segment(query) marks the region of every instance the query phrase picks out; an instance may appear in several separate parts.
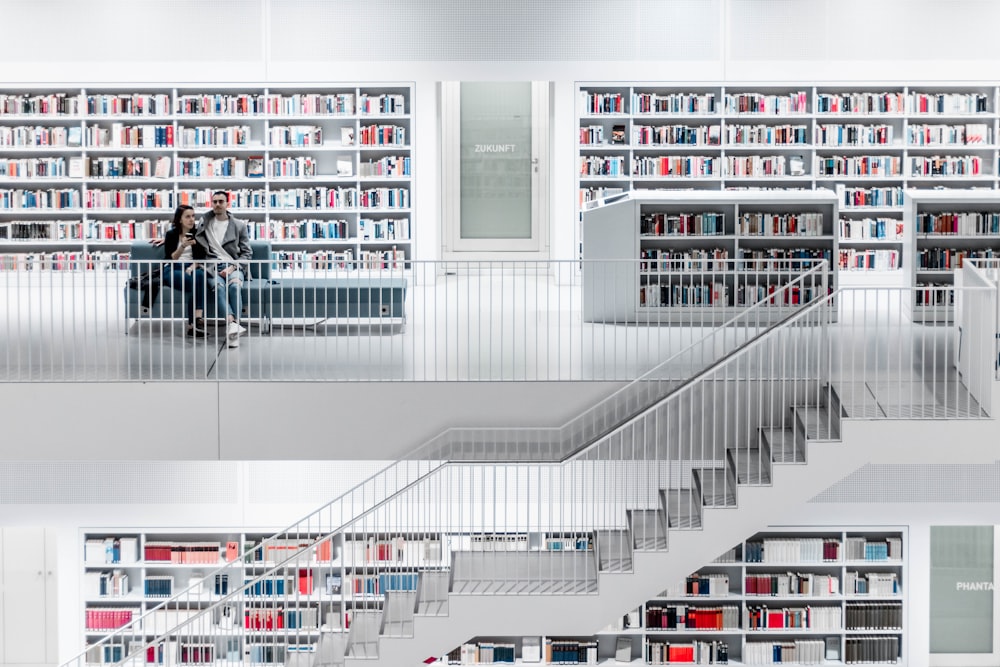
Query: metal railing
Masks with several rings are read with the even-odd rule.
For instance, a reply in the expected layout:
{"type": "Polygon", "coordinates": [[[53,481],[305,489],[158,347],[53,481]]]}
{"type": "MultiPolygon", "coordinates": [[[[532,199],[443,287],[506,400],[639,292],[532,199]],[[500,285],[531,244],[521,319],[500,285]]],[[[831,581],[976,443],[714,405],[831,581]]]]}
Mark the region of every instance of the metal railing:
{"type": "Polygon", "coordinates": [[[601,573],[631,571],[633,552],[666,550],[668,531],[698,528],[705,508],[734,506],[738,485],[770,485],[773,464],[808,461],[808,441],[838,440],[841,418],[894,419],[981,419],[991,414],[995,289],[938,287],[915,289],[842,289],[812,302],[723,355],[564,460],[527,462],[514,460],[462,461],[469,451],[462,444],[434,449],[436,459],[400,461],[275,537],[246,551],[244,561],[228,564],[89,648],[90,660],[99,662],[104,653],[156,657],[163,648],[183,657],[195,649],[212,651],[209,662],[272,662],[263,654],[328,663],[377,654],[379,637],[412,635],[414,615],[445,613],[450,595],[595,594],[601,573]],[[266,620],[291,612],[294,624],[276,633],[266,620]],[[960,375],[959,356],[971,371],[960,375]]]}
{"type": "MultiPolygon", "coordinates": [[[[318,259],[305,264],[274,261],[251,262],[250,277],[238,291],[246,313],[239,318],[247,331],[230,347],[226,319],[215,315],[226,308],[225,289],[221,301],[211,279],[197,279],[175,291],[161,274],[153,280],[156,298],[144,307],[145,289],[129,290],[129,281],[160,265],[160,261],[92,261],[82,270],[58,270],[48,263],[35,270],[0,272],[0,336],[6,343],[0,355],[0,382],[75,381],[630,381],[699,337],[703,331],[729,319],[765,295],[771,308],[760,316],[774,320],[795,304],[774,303],[773,291],[817,263],[813,260],[641,260],[615,263],[601,289],[584,290],[578,261],[404,262],[387,269],[344,268],[318,259]],[[204,305],[206,337],[187,337],[185,324],[187,304],[204,305]],[[640,290],[666,302],[675,299],[677,306],[641,306],[640,290]],[[627,308],[624,317],[593,316],[590,311],[606,311],[609,303],[627,308]]],[[[816,280],[788,297],[805,301],[807,291],[824,288],[816,280]]]]}
{"type": "MultiPolygon", "coordinates": [[[[961,285],[970,286],[986,286],[997,288],[1000,284],[1000,258],[967,258],[962,262],[962,267],[957,273],[961,285]]],[[[1000,379],[1000,289],[998,289],[996,306],[997,318],[995,333],[995,372],[997,379],[1000,379]]]]}

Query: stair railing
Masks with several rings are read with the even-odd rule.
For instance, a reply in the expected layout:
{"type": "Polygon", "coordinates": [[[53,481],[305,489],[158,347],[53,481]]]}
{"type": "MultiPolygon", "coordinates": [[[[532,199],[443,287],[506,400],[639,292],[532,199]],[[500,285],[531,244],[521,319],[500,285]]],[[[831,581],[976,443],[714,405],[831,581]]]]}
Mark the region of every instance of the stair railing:
{"type": "MultiPolygon", "coordinates": [[[[213,623],[254,622],[246,619],[229,620],[228,603],[236,596],[254,590],[248,585],[236,591],[246,562],[275,563],[274,554],[288,554],[291,561],[300,550],[311,550],[317,563],[325,561],[321,555],[331,548],[333,539],[320,537],[345,529],[349,518],[359,520],[366,516],[362,509],[375,510],[439,469],[447,459],[427,459],[427,453],[445,450],[457,459],[468,455],[467,442],[454,436],[462,431],[454,428],[443,438],[435,439],[409,457],[377,473],[347,493],[278,534],[249,549],[241,558],[207,574],[203,579],[91,646],[88,654],[92,662],[120,654],[123,646],[135,646],[142,638],[153,634],[165,637],[171,634],[170,624],[190,625],[198,617],[216,616],[213,623]]],[[[487,443],[478,437],[485,432],[500,437],[488,444],[497,460],[511,460],[526,452],[519,447],[530,440],[561,443],[549,453],[566,452],[598,429],[609,430],[609,420],[621,420],[624,412],[637,409],[664,395],[683,375],[772,326],[776,309],[791,307],[825,293],[827,270],[825,262],[802,262],[814,265],[783,285],[779,285],[766,301],[755,303],[619,391],[592,409],[596,417],[582,416],[561,427],[528,432],[523,429],[509,429],[509,435],[498,429],[476,429],[475,448],[477,457],[485,453],[487,443]]],[[[758,267],[762,272],[774,267],[761,263],[758,267]]],[[[147,658],[155,662],[156,654],[147,654],[147,658]]],[[[259,578],[274,575],[265,571],[259,578]]],[[[149,642],[145,649],[149,649],[157,642],[149,642]]]]}

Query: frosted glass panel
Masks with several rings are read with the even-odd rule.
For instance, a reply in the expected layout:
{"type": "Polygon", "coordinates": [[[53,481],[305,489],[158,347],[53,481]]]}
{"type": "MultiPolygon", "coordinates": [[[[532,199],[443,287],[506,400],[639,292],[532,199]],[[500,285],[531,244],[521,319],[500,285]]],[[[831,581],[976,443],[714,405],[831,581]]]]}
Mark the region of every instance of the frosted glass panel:
{"type": "Polygon", "coordinates": [[[962,654],[993,653],[993,623],[994,538],[992,526],[932,526],[930,536],[930,653],[935,654],[962,654]]]}
{"type": "Polygon", "coordinates": [[[531,211],[531,149],[532,131],[531,82],[463,82],[460,89],[461,127],[460,149],[461,161],[461,209],[460,238],[465,239],[530,239],[532,230],[531,211]]]}

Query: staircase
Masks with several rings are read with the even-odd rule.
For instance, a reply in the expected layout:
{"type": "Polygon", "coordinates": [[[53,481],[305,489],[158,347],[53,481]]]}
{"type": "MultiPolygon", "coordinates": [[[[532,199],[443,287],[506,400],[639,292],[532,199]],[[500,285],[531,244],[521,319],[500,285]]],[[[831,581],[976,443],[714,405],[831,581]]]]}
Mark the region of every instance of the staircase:
{"type": "MultiPolygon", "coordinates": [[[[596,413],[549,434],[532,430],[550,458],[526,451],[524,431],[498,443],[496,431],[452,432],[426,448],[432,458],[395,464],[274,540],[300,539],[301,546],[223,599],[198,605],[191,590],[176,596],[164,606],[191,612],[168,629],[137,625],[114,633],[103,641],[123,643],[133,655],[177,637],[211,637],[218,634],[217,610],[224,605],[248,605],[245,589],[269,578],[289,578],[303,568],[332,567],[319,554],[330,546],[346,561],[357,546],[400,535],[439,537],[446,550],[437,561],[398,558],[356,564],[359,571],[387,574],[420,572],[415,589],[383,591],[385,599],[350,602],[350,628],[306,628],[281,634],[282,647],[300,646],[307,650],[287,651],[286,658],[308,659],[310,665],[373,663],[404,666],[441,654],[474,636],[569,635],[589,634],[731,547],[744,536],[762,529],[784,508],[797,505],[858,467],[865,459],[835,454],[850,410],[842,403],[840,387],[877,386],[883,372],[899,373],[900,367],[854,369],[846,379],[832,362],[834,347],[816,338],[832,334],[831,303],[843,297],[838,292],[808,305],[777,326],[750,337],[686,380],[647,379],[605,402],[596,413]],[[575,548],[551,548],[545,540],[553,536],[575,548]],[[525,548],[495,549],[524,537],[525,548]],[[586,432],[591,444],[576,446],[586,432]],[[484,462],[489,450],[503,454],[484,462]],[[625,405],[631,406],[627,419],[620,416],[625,405]],[[805,465],[818,457],[822,466],[805,465]]],[[[891,336],[866,328],[852,331],[853,342],[840,339],[836,354],[881,337],[886,345],[901,346],[900,335],[926,339],[928,331],[908,323],[893,330],[891,336]]],[[[987,415],[974,399],[964,417],[976,420],[987,415]]],[[[263,604],[315,604],[291,595],[263,604]]],[[[317,604],[336,604],[333,596],[317,604]]]]}

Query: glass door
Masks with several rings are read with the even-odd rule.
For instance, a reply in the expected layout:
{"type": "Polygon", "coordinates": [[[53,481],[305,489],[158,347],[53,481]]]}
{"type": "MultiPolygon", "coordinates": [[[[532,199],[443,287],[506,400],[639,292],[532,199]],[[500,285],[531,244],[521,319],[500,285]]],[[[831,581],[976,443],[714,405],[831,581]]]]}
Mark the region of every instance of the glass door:
{"type": "Polygon", "coordinates": [[[505,252],[542,253],[547,247],[548,179],[548,129],[549,107],[548,84],[541,82],[445,82],[442,86],[442,209],[444,248],[446,253],[476,252],[481,253],[505,252]]]}

